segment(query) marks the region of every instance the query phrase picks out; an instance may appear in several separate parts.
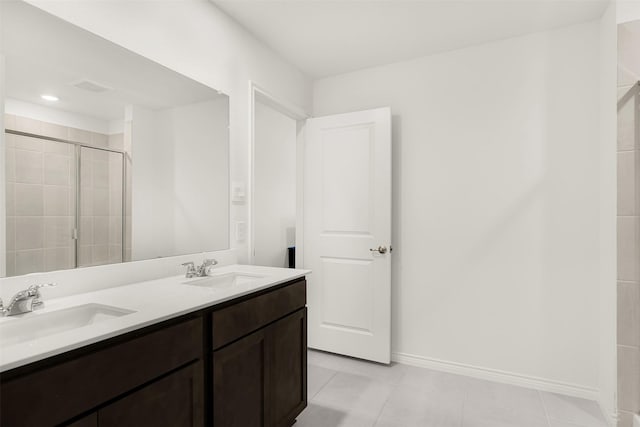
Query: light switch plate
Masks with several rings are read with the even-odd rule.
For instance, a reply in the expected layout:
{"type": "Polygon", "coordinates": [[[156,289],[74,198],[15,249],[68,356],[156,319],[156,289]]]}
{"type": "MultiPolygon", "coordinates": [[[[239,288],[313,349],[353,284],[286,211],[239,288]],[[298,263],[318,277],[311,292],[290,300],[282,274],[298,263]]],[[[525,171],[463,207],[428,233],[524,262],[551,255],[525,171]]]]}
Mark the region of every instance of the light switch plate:
{"type": "Polygon", "coordinates": [[[246,238],[246,222],[242,221],[236,221],[235,224],[235,240],[238,242],[243,242],[246,238]]]}
{"type": "Polygon", "coordinates": [[[634,414],[634,422],[633,426],[636,427],[640,427],[640,414],[636,414],[635,416],[634,414]]]}
{"type": "Polygon", "coordinates": [[[233,184],[232,182],[231,194],[231,198],[232,202],[237,203],[244,203],[246,199],[246,191],[244,183],[240,182],[234,182],[233,184]]]}

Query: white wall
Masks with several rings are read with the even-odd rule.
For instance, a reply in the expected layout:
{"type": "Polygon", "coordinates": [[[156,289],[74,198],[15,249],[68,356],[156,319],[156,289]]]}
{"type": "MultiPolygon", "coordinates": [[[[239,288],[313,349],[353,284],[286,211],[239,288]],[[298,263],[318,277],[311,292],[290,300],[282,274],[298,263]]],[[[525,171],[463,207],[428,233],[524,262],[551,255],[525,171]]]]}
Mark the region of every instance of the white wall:
{"type": "MultiPolygon", "coordinates": [[[[92,132],[107,134],[122,133],[122,124],[116,121],[111,122],[109,121],[57,109],[10,98],[5,98],[5,109],[6,113],[68,127],[86,130],[92,132]]],[[[124,118],[124,110],[122,113],[124,118]]]]}
{"type": "MultiPolygon", "coordinates": [[[[0,270],[0,277],[4,277],[6,274],[6,191],[5,185],[0,185],[0,270]]],[[[0,147],[3,147],[0,150],[0,177],[6,177],[5,144],[5,122],[4,124],[5,108],[4,103],[0,102],[0,147]]],[[[5,60],[4,55],[0,54],[0,100],[5,98],[5,60]]],[[[4,182],[4,178],[0,182],[4,182]]]]}
{"type": "Polygon", "coordinates": [[[617,275],[616,237],[617,193],[617,160],[616,156],[617,148],[616,134],[617,130],[617,39],[616,6],[613,2],[607,9],[600,22],[600,139],[599,169],[600,191],[600,279],[599,314],[600,318],[599,363],[599,386],[600,392],[599,401],[605,414],[613,426],[617,410],[616,394],[617,367],[616,337],[617,309],[616,285],[617,275]]]}
{"type": "Polygon", "coordinates": [[[225,96],[210,101],[157,111],[153,111],[137,106],[132,107],[131,123],[132,135],[132,259],[137,260],[224,249],[228,247],[229,200],[228,190],[229,186],[228,100],[225,96]]]}
{"type": "Polygon", "coordinates": [[[393,116],[393,198],[392,347],[395,358],[409,362],[596,398],[599,386],[600,186],[598,171],[601,151],[599,136],[599,22],[506,40],[319,80],[314,85],[314,117],[390,105],[393,116]]]}
{"type": "Polygon", "coordinates": [[[160,116],[164,124],[171,124],[173,129],[173,156],[174,172],[173,183],[174,193],[172,199],[175,232],[174,253],[179,254],[223,249],[229,247],[229,155],[228,132],[229,105],[226,96],[211,101],[184,106],[164,111],[160,116]]]}
{"type": "Polygon", "coordinates": [[[618,0],[615,2],[616,6],[616,18],[618,23],[622,23],[636,20],[640,20],[640,1],[634,0],[618,0]]]}
{"type": "Polygon", "coordinates": [[[296,121],[261,102],[255,102],[255,184],[254,191],[255,231],[254,240],[255,253],[254,264],[278,267],[287,267],[287,247],[295,245],[296,209],[296,121]]]}
{"type": "MultiPolygon", "coordinates": [[[[230,125],[231,151],[231,182],[248,182],[249,128],[249,80],[253,81],[279,98],[309,110],[311,103],[311,88],[309,79],[296,69],[281,59],[210,2],[201,0],[165,1],[138,1],[28,0],[33,4],[51,13],[211,87],[222,90],[231,97],[230,125]]],[[[246,204],[234,204],[231,208],[231,221],[248,221],[248,209],[246,204]]],[[[247,243],[231,240],[231,247],[241,249],[240,261],[247,261],[247,243]]]]}
{"type": "Polygon", "coordinates": [[[164,145],[156,145],[156,126],[157,120],[153,111],[139,106],[132,106],[128,108],[126,121],[130,124],[125,126],[126,131],[130,130],[131,135],[124,136],[131,141],[131,178],[132,184],[131,193],[131,228],[132,248],[131,259],[135,261],[154,258],[164,254],[170,254],[173,244],[172,240],[167,240],[173,235],[162,231],[171,230],[171,220],[172,208],[161,204],[163,191],[172,192],[172,185],[167,189],[168,180],[157,182],[165,173],[167,177],[173,178],[173,171],[166,169],[171,167],[171,162],[164,160],[166,151],[170,151],[171,147],[164,145]]]}

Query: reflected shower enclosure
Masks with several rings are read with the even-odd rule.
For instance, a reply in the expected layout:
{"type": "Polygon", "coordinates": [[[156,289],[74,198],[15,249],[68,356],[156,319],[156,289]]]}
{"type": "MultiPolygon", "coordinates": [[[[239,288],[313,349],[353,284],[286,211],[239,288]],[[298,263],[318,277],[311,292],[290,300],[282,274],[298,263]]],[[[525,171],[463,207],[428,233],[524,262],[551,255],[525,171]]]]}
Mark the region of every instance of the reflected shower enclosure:
{"type": "Polygon", "coordinates": [[[127,154],[123,149],[124,139],[123,134],[106,135],[60,126],[23,117],[5,115],[7,214],[6,218],[7,234],[7,277],[35,272],[49,271],[127,261],[130,257],[131,237],[127,231],[127,179],[125,166],[127,154]],[[29,129],[28,133],[17,129],[29,129]]]}

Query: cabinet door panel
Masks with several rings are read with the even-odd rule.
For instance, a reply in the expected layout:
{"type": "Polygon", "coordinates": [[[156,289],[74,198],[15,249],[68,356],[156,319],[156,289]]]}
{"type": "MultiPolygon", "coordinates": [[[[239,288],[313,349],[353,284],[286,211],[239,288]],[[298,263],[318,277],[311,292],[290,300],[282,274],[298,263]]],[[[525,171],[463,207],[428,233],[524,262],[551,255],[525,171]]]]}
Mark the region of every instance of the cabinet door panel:
{"type": "Polygon", "coordinates": [[[36,369],[20,377],[2,381],[0,396],[0,426],[25,427],[57,425],[75,417],[181,366],[202,358],[203,321],[198,317],[152,331],[147,334],[97,350],[78,349],[75,357],[67,356],[61,363],[36,369]]]}
{"type": "Polygon", "coordinates": [[[270,389],[268,405],[271,413],[271,427],[290,426],[299,413],[307,406],[307,356],[306,349],[307,345],[306,338],[306,307],[271,325],[267,331],[267,339],[269,351],[269,362],[270,389]]]}
{"type": "Polygon", "coordinates": [[[98,412],[99,427],[200,427],[204,426],[203,417],[203,371],[201,362],[197,362],[179,370],[109,405],[98,412]]]}
{"type": "Polygon", "coordinates": [[[98,427],[98,425],[97,412],[94,412],[89,415],[82,418],[74,422],[67,425],[65,426],[68,427],[98,427]]]}
{"type": "Polygon", "coordinates": [[[266,417],[264,404],[267,387],[265,335],[264,330],[259,330],[213,353],[213,415],[215,427],[257,427],[264,426],[266,417]]]}
{"type": "Polygon", "coordinates": [[[306,280],[299,280],[286,286],[215,311],[212,315],[213,350],[218,349],[239,338],[263,327],[276,320],[305,306],[306,298],[306,280]]]}

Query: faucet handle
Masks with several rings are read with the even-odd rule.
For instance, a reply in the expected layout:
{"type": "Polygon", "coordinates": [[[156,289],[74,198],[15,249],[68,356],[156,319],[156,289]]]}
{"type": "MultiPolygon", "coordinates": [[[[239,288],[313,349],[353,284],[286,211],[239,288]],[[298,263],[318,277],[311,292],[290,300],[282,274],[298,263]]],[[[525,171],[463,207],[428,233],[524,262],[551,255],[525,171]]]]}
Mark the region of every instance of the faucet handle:
{"type": "Polygon", "coordinates": [[[181,265],[187,267],[185,275],[186,278],[190,278],[194,276],[196,272],[196,270],[194,262],[186,262],[181,265]]]}
{"type": "Polygon", "coordinates": [[[214,259],[204,259],[203,262],[201,269],[202,267],[202,274],[204,275],[208,275],[212,267],[218,264],[218,261],[214,259]]]}
{"type": "Polygon", "coordinates": [[[56,286],[56,283],[48,283],[44,284],[38,284],[30,286],[26,291],[29,297],[30,296],[39,296],[39,289],[46,287],[52,287],[56,286]]]}

